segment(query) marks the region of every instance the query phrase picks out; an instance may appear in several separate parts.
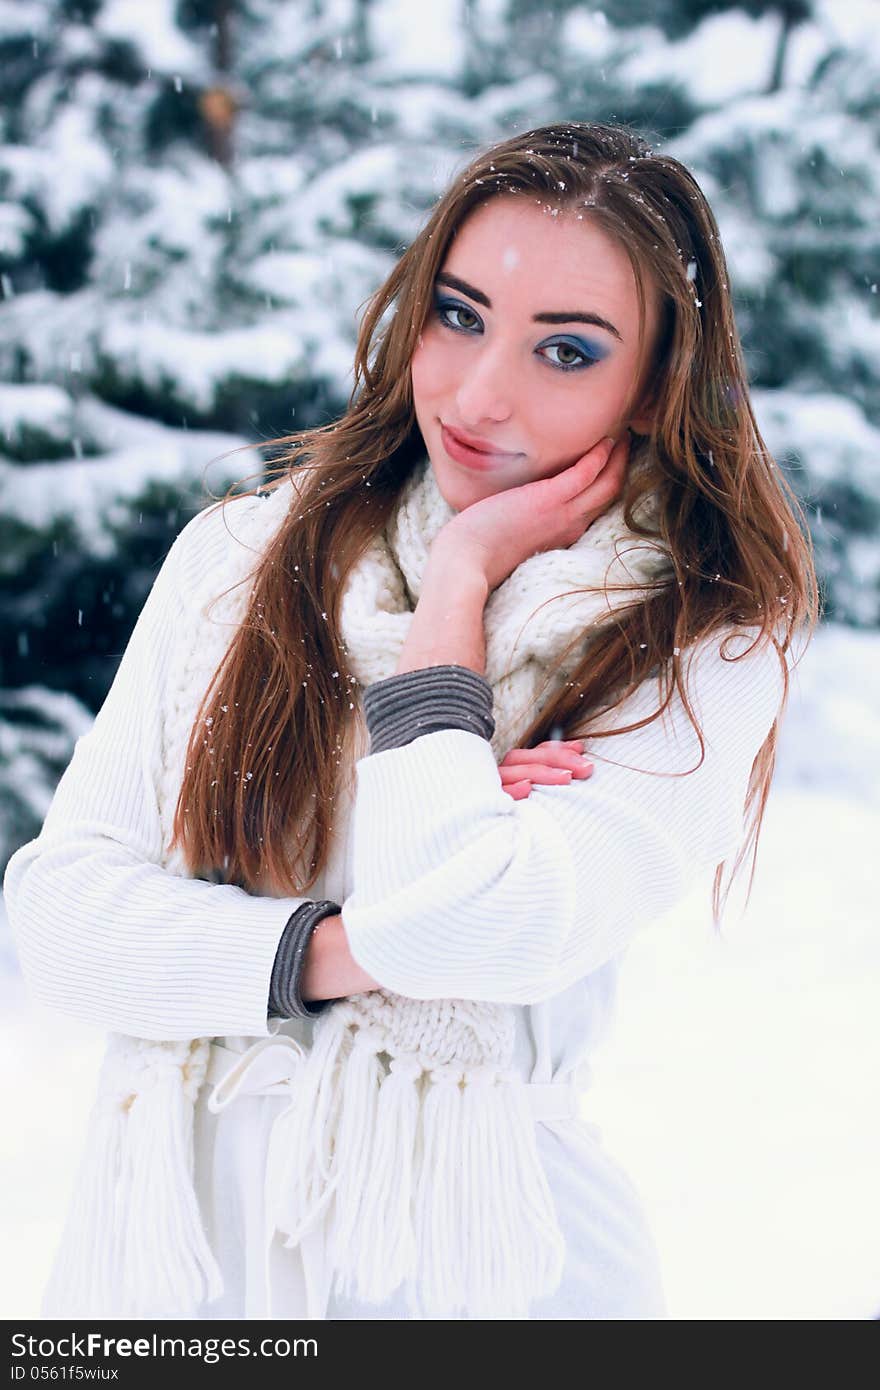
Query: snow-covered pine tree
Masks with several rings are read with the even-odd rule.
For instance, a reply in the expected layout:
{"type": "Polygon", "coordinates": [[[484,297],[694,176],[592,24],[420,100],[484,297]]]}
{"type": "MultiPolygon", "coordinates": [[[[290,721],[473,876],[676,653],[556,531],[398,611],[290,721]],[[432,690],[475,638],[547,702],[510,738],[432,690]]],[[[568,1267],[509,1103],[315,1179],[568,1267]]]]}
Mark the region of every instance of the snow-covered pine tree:
{"type": "MultiPolygon", "coordinates": [[[[876,465],[880,439],[880,43],[867,29],[846,27],[847,3],[809,6],[752,6],[761,18],[736,22],[764,32],[767,79],[704,111],[666,147],[694,168],[715,208],[728,253],[760,425],[781,467],[785,468],[808,509],[828,616],[857,626],[874,627],[880,622],[880,474],[876,465]],[[778,28],[774,39],[768,16],[778,28]]],[[[728,49],[734,32],[708,19],[728,49]]]]}

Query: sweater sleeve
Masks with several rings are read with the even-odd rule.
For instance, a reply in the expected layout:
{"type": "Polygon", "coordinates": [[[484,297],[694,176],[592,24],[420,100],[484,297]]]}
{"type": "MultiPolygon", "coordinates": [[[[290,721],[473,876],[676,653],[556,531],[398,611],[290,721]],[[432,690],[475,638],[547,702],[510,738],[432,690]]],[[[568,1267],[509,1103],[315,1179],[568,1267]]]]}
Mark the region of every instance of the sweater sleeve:
{"type": "MultiPolygon", "coordinates": [[[[705,739],[705,758],[677,690],[663,715],[641,729],[586,743],[596,766],[592,777],[561,786],[535,786],[527,799],[515,801],[502,790],[495,757],[487,739],[465,728],[434,729],[401,745],[359,759],[353,830],[353,889],[341,909],[352,957],[382,986],[412,998],[448,997],[525,1004],[546,1000],[595,970],[624,947],[637,929],[664,914],[687,893],[699,873],[735,852],[743,833],[743,807],[753,761],[779,711],[783,683],[779,657],[773,645],[763,645],[737,660],[736,641],[755,630],[728,631],[723,653],[720,634],[695,645],[684,657],[688,697],[705,739]]],[[[659,703],[657,682],[647,680],[619,708],[595,721],[595,727],[612,728],[650,716],[659,703]]]]}
{"type": "Polygon", "coordinates": [[[222,548],[230,543],[223,523],[210,530],[210,544],[202,539],[203,511],[182,529],[161,567],[137,621],[106,698],[89,731],[77,740],[71,761],[59,781],[39,836],[19,848],[8,861],[2,888],[24,980],[38,1004],[102,1028],[156,1040],[231,1035],[263,1036],[269,1034],[267,1010],[276,951],[291,915],[309,898],[254,896],[235,886],[182,877],[162,867],[162,839],[156,787],[161,758],[161,713],[172,648],[172,632],[183,611],[181,596],[197,566],[222,565],[222,548]]]}
{"type": "Polygon", "coordinates": [[[370,754],[403,745],[427,733],[446,728],[463,728],[490,740],[495,730],[492,686],[483,676],[467,667],[456,664],[442,664],[397,674],[374,683],[364,690],[363,707],[370,738],[370,754]]]}

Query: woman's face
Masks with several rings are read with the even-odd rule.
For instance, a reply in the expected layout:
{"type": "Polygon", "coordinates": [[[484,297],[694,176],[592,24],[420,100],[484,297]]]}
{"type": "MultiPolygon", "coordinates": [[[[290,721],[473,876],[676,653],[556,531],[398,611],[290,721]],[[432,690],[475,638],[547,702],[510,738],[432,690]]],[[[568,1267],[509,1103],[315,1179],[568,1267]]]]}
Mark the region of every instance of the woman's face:
{"type": "Polygon", "coordinates": [[[469,215],[453,241],[434,286],[434,303],[410,364],[415,412],[440,491],[456,512],[498,491],[561,472],[608,435],[617,436],[628,426],[644,432],[648,422],[626,406],[655,339],[658,318],[654,295],[649,293],[644,338],[640,338],[636,283],[627,254],[585,215],[550,213],[543,204],[510,195],[496,197],[469,215]],[[465,434],[490,453],[457,458],[445,428],[465,434]]]}

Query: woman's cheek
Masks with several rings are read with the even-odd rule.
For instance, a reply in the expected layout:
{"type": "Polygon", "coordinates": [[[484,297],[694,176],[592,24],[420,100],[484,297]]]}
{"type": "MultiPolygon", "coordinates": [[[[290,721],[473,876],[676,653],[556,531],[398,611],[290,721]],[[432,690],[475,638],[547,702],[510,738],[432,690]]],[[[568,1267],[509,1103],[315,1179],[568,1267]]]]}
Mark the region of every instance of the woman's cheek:
{"type": "Polygon", "coordinates": [[[411,362],[411,377],[413,393],[417,397],[423,397],[430,393],[432,379],[433,375],[430,364],[430,350],[424,340],[420,339],[420,343],[413,355],[411,362]]]}
{"type": "Polygon", "coordinates": [[[599,402],[585,407],[581,404],[576,407],[569,402],[557,402],[557,408],[552,417],[552,433],[559,455],[575,459],[594,446],[602,436],[604,419],[608,413],[599,402]]]}
{"type": "Polygon", "coordinates": [[[420,350],[417,350],[412,359],[410,369],[413,392],[417,396],[421,394],[423,387],[423,378],[422,355],[420,350]]]}
{"type": "Polygon", "coordinates": [[[418,345],[412,357],[412,380],[414,389],[427,396],[440,394],[455,382],[455,371],[454,352],[450,351],[449,345],[441,340],[435,327],[429,326],[421,333],[418,345]]]}

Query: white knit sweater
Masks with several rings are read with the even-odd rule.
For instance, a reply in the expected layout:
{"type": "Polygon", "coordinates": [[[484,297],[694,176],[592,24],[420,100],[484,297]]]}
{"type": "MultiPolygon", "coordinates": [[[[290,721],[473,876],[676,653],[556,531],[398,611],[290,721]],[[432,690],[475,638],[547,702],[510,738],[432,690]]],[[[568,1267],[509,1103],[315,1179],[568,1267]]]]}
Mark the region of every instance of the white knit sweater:
{"type": "MultiPolygon", "coordinates": [[[[460,729],[441,730],[357,761],[357,804],[349,827],[340,811],[341,856],[309,895],[340,901],[352,955],[383,986],[409,997],[487,1000],[517,1005],[525,1069],[546,1081],[581,1064],[600,1038],[611,998],[593,990],[639,928],[660,917],[682,897],[698,874],[734,851],[742,834],[742,809],[751,765],[777,711],[782,685],[777,656],[767,648],[733,664],[722,659],[717,638],[688,653],[690,694],[707,744],[702,766],[683,778],[645,774],[688,770],[700,760],[699,743],[678,698],[661,721],[592,745],[593,778],[561,787],[540,787],[519,803],[500,792],[496,761],[487,741],[460,729]]],[[[155,791],[163,760],[162,712],[168,709],[168,679],[175,662],[175,633],[191,630],[193,608],[228,584],[229,533],[220,512],[200,515],[181,532],[156,579],[95,725],[77,744],[38,838],[22,847],[8,863],[3,888],[25,980],[41,1005],[109,1030],[154,1039],[224,1038],[238,1045],[271,1035],[266,1000],[276,948],[298,898],[251,895],[235,887],[181,877],[162,866],[162,832],[155,791]]],[[[613,715],[616,725],[647,715],[656,707],[656,686],[649,682],[613,715]]],[[[569,1172],[553,1187],[562,1226],[585,1196],[569,1172]]],[[[574,1241],[569,1260],[591,1259],[574,1241]]],[[[233,521],[244,500],[226,511],[233,521]]]]}

